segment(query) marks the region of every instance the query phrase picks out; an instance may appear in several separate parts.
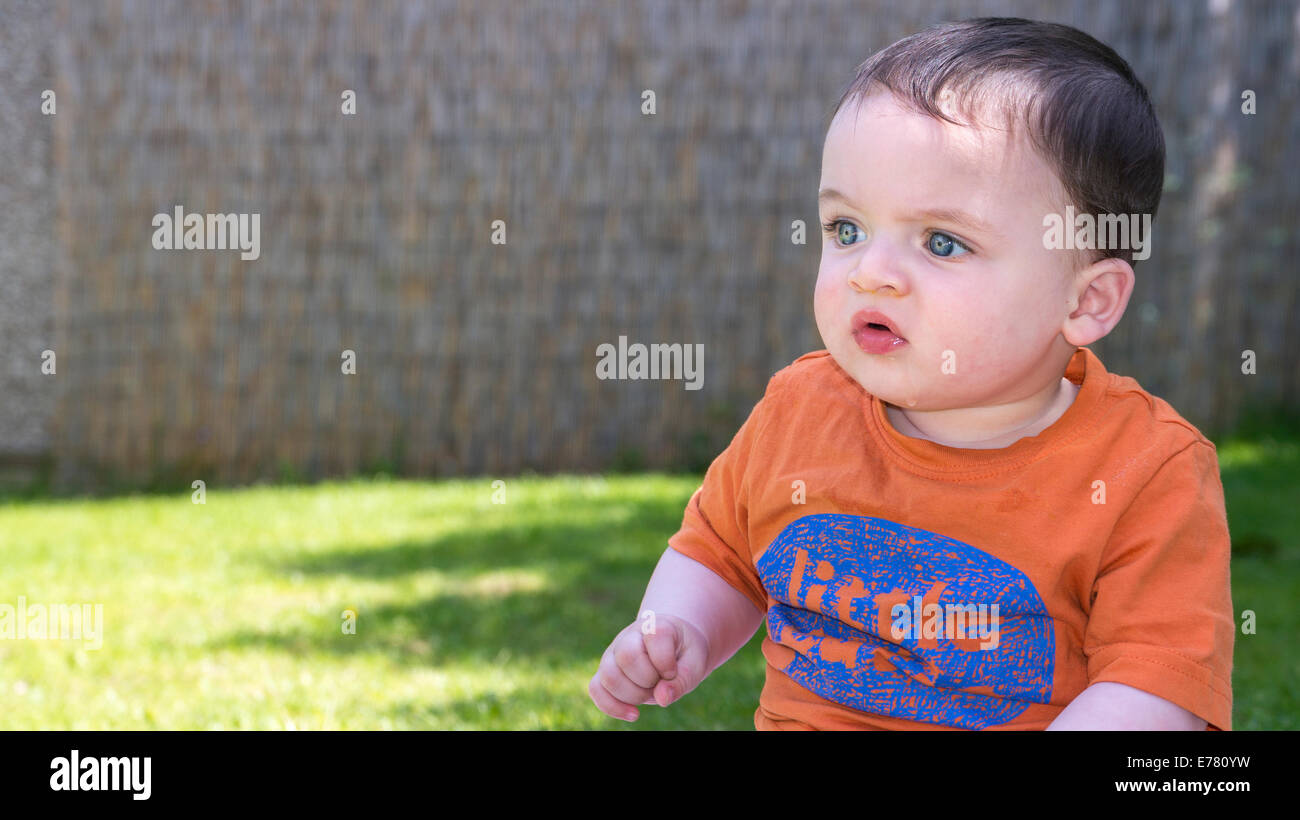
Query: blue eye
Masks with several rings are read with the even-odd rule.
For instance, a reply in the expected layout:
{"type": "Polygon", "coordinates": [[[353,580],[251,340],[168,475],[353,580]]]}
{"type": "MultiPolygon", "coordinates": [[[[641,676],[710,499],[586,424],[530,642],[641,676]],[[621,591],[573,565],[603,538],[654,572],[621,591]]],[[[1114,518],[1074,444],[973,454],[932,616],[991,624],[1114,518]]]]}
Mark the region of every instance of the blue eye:
{"type": "Polygon", "coordinates": [[[958,240],[947,234],[935,231],[931,233],[927,242],[928,249],[937,256],[951,258],[969,253],[970,249],[958,240]],[[955,252],[957,248],[962,250],[959,252],[955,252]]]}
{"type": "Polygon", "coordinates": [[[827,235],[834,236],[839,244],[853,244],[849,241],[857,234],[862,234],[863,232],[853,224],[844,220],[834,220],[822,224],[823,231],[827,235]]]}

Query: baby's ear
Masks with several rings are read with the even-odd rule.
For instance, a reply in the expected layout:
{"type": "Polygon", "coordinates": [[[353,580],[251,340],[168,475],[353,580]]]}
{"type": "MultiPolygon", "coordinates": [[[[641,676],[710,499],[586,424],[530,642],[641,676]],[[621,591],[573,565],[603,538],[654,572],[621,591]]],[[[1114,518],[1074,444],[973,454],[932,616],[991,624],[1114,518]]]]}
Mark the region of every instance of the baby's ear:
{"type": "Polygon", "coordinates": [[[1062,332],[1068,342],[1076,346],[1086,346],[1108,335],[1119,322],[1127,307],[1135,285],[1135,277],[1131,265],[1125,260],[1114,257],[1106,257],[1091,263],[1075,276],[1073,284],[1076,308],[1065,317],[1062,332]]]}

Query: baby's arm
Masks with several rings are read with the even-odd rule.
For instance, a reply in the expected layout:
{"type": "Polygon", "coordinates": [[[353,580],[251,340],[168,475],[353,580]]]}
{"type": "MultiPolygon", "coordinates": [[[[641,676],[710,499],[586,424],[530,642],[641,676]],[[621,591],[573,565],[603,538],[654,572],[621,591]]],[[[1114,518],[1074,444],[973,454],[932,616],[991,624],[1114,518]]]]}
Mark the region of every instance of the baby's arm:
{"type": "Polygon", "coordinates": [[[736,653],[753,635],[765,615],[747,596],[702,564],[670,548],[665,551],[649,583],[641,607],[641,617],[620,632],[603,655],[597,672],[589,684],[589,694],[601,712],[625,720],[635,720],[639,714],[635,705],[650,703],[668,705],[699,685],[705,677],[736,653]]]}
{"type": "Polygon", "coordinates": [[[1107,681],[1092,684],[1070,703],[1046,729],[1053,730],[1204,730],[1208,727],[1206,721],[1167,700],[1121,683],[1107,681]]]}
{"type": "Polygon", "coordinates": [[[640,611],[675,615],[691,623],[703,633],[712,649],[704,676],[708,675],[732,656],[750,640],[766,614],[757,609],[749,598],[702,564],[669,547],[664,553],[647,587],[640,611]]]}

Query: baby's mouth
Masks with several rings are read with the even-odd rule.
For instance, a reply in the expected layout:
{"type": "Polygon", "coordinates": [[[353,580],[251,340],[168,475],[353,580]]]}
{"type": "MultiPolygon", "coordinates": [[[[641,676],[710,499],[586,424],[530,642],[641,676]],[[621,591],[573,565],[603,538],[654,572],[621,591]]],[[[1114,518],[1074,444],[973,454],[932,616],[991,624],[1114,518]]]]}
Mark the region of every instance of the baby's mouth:
{"type": "Polygon", "coordinates": [[[855,335],[865,332],[870,333],[886,333],[905,342],[894,319],[876,309],[861,310],[854,314],[850,321],[851,332],[855,335]]]}
{"type": "Polygon", "coordinates": [[[880,312],[874,311],[861,311],[853,316],[851,325],[853,338],[858,347],[864,352],[870,354],[883,354],[890,353],[906,345],[908,341],[900,336],[893,327],[892,320],[880,312]]]}

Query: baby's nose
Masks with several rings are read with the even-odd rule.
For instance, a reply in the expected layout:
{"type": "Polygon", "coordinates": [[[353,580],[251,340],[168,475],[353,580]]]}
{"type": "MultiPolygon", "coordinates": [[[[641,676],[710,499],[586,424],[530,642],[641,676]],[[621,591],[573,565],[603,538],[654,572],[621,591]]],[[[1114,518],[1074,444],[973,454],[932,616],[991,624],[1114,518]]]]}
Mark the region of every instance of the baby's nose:
{"type": "Polygon", "coordinates": [[[857,292],[864,293],[874,292],[886,287],[891,287],[900,294],[906,289],[906,278],[901,267],[900,254],[882,238],[877,237],[863,250],[855,268],[848,278],[849,285],[857,292]]]}

